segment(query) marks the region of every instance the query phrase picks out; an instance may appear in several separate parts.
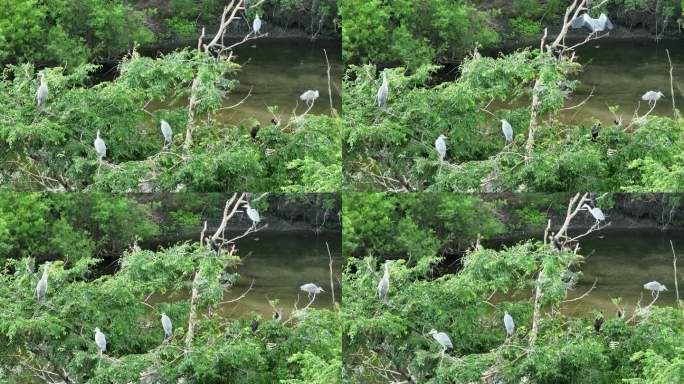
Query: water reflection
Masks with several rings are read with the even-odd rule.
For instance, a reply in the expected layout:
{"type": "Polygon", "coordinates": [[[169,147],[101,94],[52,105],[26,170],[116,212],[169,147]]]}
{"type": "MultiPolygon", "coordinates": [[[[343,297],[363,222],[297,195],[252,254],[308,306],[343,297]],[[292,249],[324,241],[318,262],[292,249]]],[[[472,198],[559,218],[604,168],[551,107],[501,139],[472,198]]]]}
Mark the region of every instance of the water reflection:
{"type": "Polygon", "coordinates": [[[584,64],[584,69],[577,79],[582,82],[565,106],[573,106],[587,98],[594,88],[593,96],[581,108],[564,112],[562,116],[565,122],[590,124],[592,116],[598,118],[605,124],[612,124],[614,118],[607,106],[619,106],[623,116],[623,123],[628,123],[640,101],[639,115],[643,115],[649,109],[646,102],[641,101],[641,96],[649,90],[662,91],[665,95],[658,103],[652,114],[672,116],[672,95],[670,88],[669,64],[666,53],[666,48],[670,53],[673,69],[675,102],[681,110],[684,105],[684,44],[680,41],[666,41],[657,43],[652,40],[634,41],[597,40],[576,49],[580,64],[584,64]]]}
{"type": "MultiPolygon", "coordinates": [[[[673,256],[669,241],[672,240],[679,259],[679,274],[684,271],[684,231],[630,230],[606,230],[591,235],[581,240],[581,253],[586,256],[585,262],[580,268],[583,274],[576,288],[569,296],[577,297],[590,289],[595,279],[597,283],[596,288],[584,299],[568,304],[565,310],[571,313],[589,312],[594,309],[604,310],[606,314],[614,315],[616,308],[611,302],[611,298],[620,297],[629,314],[643,294],[642,306],[647,305],[652,299],[649,291],[642,289],[645,283],[655,280],[667,286],[669,290],[662,293],[656,303],[660,305],[676,305],[674,285],[673,256]]],[[[680,284],[680,288],[684,289],[684,284],[680,284]]]]}
{"type": "Polygon", "coordinates": [[[312,307],[332,307],[332,296],[330,292],[330,280],[329,259],[326,242],[329,246],[333,259],[333,276],[335,287],[335,300],[341,304],[341,234],[324,234],[316,236],[310,232],[289,234],[275,233],[259,233],[252,237],[246,238],[238,242],[239,254],[242,258],[242,264],[237,271],[240,275],[240,279],[236,285],[226,296],[224,300],[236,299],[248,289],[253,279],[254,284],[245,297],[234,303],[224,305],[220,310],[226,317],[237,317],[254,311],[270,317],[272,311],[267,299],[278,299],[280,308],[284,308],[284,315],[288,317],[290,311],[299,298],[298,308],[303,308],[308,302],[307,294],[299,290],[300,285],[311,282],[323,287],[326,292],[317,297],[312,307]]]}
{"type": "Polygon", "coordinates": [[[323,50],[326,50],[331,69],[331,85],[333,105],[339,112],[341,104],[340,93],[342,72],[341,43],[333,41],[321,41],[313,43],[308,40],[276,39],[278,40],[258,40],[252,45],[240,46],[235,52],[237,56],[236,62],[243,66],[238,78],[241,85],[231,94],[225,105],[233,105],[248,95],[251,88],[251,95],[237,108],[223,111],[217,118],[222,121],[232,123],[240,123],[252,117],[256,118],[262,125],[269,122],[273,116],[267,111],[267,106],[278,106],[280,114],[284,117],[288,117],[298,103],[297,114],[303,113],[306,109],[305,104],[298,97],[307,90],[319,90],[320,95],[310,113],[321,114],[330,114],[330,108],[326,60],[323,50]]]}

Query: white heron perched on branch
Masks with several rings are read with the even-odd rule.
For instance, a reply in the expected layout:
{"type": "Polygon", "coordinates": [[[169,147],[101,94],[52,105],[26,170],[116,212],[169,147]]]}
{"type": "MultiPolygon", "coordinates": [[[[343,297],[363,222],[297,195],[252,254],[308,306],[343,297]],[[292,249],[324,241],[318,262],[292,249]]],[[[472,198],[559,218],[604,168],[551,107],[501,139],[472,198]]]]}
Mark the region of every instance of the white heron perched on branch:
{"type": "Polygon", "coordinates": [[[642,95],[641,99],[644,101],[648,101],[650,107],[656,104],[658,100],[664,96],[663,92],[657,91],[649,91],[642,95]]]}
{"type": "Polygon", "coordinates": [[[451,340],[447,334],[443,332],[438,332],[437,330],[433,329],[428,333],[442,346],[442,347],[444,351],[454,348],[451,340]]]}
{"type": "Polygon", "coordinates": [[[515,330],[515,325],[513,319],[508,312],[504,312],[504,317],[503,319],[508,338],[510,338],[513,334],[515,330]]]}
{"type": "Polygon", "coordinates": [[[325,292],[323,288],[320,287],[313,283],[308,283],[300,286],[300,290],[307,292],[309,299],[312,295],[314,296],[322,292],[325,292]]]}
{"type": "Polygon", "coordinates": [[[173,132],[169,124],[166,120],[162,119],[161,122],[161,131],[163,135],[165,141],[165,145],[170,145],[172,142],[173,132]]]}
{"type": "Polygon", "coordinates": [[[605,216],[601,209],[598,207],[593,207],[593,208],[588,204],[584,204],[584,208],[589,211],[596,221],[603,221],[605,220],[605,216]]]}
{"type": "Polygon", "coordinates": [[[257,13],[253,22],[252,26],[253,32],[255,35],[259,35],[262,26],[262,22],[258,14],[259,13],[257,13]]]}
{"type": "Polygon", "coordinates": [[[165,339],[167,339],[171,338],[173,334],[172,331],[172,324],[171,319],[165,314],[167,313],[162,313],[161,318],[161,322],[165,335],[165,339]]]}
{"type": "Polygon", "coordinates": [[[311,107],[319,96],[319,91],[317,90],[307,90],[307,91],[300,95],[300,100],[305,101],[307,105],[307,106],[311,107]]]}
{"type": "Polygon", "coordinates": [[[105,335],[101,332],[99,328],[95,328],[95,342],[97,346],[99,356],[101,356],[105,351],[106,353],[107,343],[105,335]]]}
{"type": "Polygon", "coordinates": [[[44,72],[40,72],[39,74],[41,81],[41,83],[38,89],[36,96],[37,101],[39,109],[42,111],[44,110],[45,102],[47,98],[48,94],[48,89],[46,77],[44,72]]]}
{"type": "Polygon", "coordinates": [[[656,294],[658,294],[663,291],[667,291],[667,290],[666,286],[656,281],[652,281],[645,284],[643,285],[644,289],[649,290],[652,292],[652,296],[656,296],[656,294]]]}
{"type": "Polygon", "coordinates": [[[571,27],[575,29],[584,28],[590,29],[592,33],[600,32],[613,29],[613,24],[605,14],[601,13],[598,18],[593,18],[587,13],[583,13],[583,14],[574,19],[571,23],[571,27]]]}
{"type": "Polygon", "coordinates": [[[378,90],[377,95],[377,99],[378,107],[383,110],[387,109],[386,108],[387,101],[388,97],[388,82],[386,70],[384,71],[383,72],[383,82],[379,89],[378,90]]]}
{"type": "Polygon", "coordinates": [[[98,156],[99,161],[103,160],[101,159],[105,157],[106,157],[106,153],[107,149],[104,140],[100,138],[100,132],[98,129],[97,133],[96,138],[94,141],[94,146],[98,156]]]}
{"type": "Polygon", "coordinates": [[[513,130],[511,125],[507,120],[503,119],[502,118],[501,123],[502,131],[505,137],[507,145],[510,144],[513,140],[513,130]]]}
{"type": "Polygon", "coordinates": [[[446,142],[447,138],[448,137],[443,134],[436,139],[435,143],[435,147],[438,153],[440,162],[443,162],[445,157],[447,148],[446,147],[446,142]]]}
{"type": "Polygon", "coordinates": [[[259,214],[258,210],[257,210],[249,205],[249,203],[245,203],[246,209],[246,213],[247,215],[253,223],[253,225],[257,225],[261,220],[260,214],[259,214]]]}
{"type": "Polygon", "coordinates": [[[38,301],[42,301],[45,297],[48,285],[48,268],[51,262],[47,261],[46,261],[44,265],[44,270],[41,278],[37,284],[36,287],[36,293],[37,299],[38,301]]]}
{"type": "Polygon", "coordinates": [[[378,285],[378,296],[380,300],[386,301],[389,288],[389,279],[390,275],[389,268],[389,260],[387,260],[384,265],[384,274],[378,285]]]}

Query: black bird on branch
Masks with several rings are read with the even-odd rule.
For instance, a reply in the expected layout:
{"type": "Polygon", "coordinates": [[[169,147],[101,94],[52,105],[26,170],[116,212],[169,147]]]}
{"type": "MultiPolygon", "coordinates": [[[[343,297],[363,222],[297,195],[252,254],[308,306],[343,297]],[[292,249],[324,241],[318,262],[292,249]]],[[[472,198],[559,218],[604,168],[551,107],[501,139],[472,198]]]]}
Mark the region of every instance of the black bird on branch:
{"type": "Polygon", "coordinates": [[[600,129],[601,127],[601,123],[598,123],[592,127],[591,131],[592,141],[595,142],[596,142],[599,136],[600,129]]]}
{"type": "Polygon", "coordinates": [[[594,324],[594,328],[597,334],[599,334],[604,320],[603,312],[601,312],[599,316],[595,319],[594,324]]]}
{"type": "Polygon", "coordinates": [[[258,133],[261,127],[260,128],[260,123],[257,122],[251,129],[250,134],[250,136],[253,138],[251,139],[256,139],[258,133]]]}

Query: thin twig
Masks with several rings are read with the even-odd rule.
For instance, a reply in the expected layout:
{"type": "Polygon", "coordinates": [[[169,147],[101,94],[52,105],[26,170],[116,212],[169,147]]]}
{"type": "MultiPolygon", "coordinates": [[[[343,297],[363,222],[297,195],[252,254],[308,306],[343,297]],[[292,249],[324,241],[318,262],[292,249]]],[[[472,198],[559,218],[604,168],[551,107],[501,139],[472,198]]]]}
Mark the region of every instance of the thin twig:
{"type": "Polygon", "coordinates": [[[254,279],[253,278],[248,289],[242,294],[238,297],[237,298],[226,301],[224,301],[217,304],[219,305],[233,303],[238,301],[245,297],[251,290],[252,288],[254,283],[254,279]]]}
{"type": "Polygon", "coordinates": [[[675,96],[674,91],[673,71],[673,67],[670,56],[669,49],[666,49],[666,52],[668,60],[670,66],[669,70],[670,82],[671,95],[672,99],[673,113],[675,118],[677,117],[676,112],[675,96]]]}
{"type": "Polygon", "coordinates": [[[673,259],[674,277],[675,289],[677,302],[679,306],[680,300],[680,298],[678,288],[677,266],[677,259],[675,251],[672,240],[669,240],[670,243],[673,255],[673,259]]]}
{"type": "Polygon", "coordinates": [[[227,107],[223,107],[217,110],[220,111],[228,109],[232,109],[237,107],[245,102],[251,95],[253,89],[253,85],[249,90],[247,95],[237,103],[233,105],[227,107]]]}
{"type": "Polygon", "coordinates": [[[326,246],[329,258],[330,283],[331,289],[332,300],[333,308],[335,308],[336,302],[335,297],[335,293],[333,275],[333,259],[330,250],[328,242],[326,242],[326,246]]]}
{"type": "Polygon", "coordinates": [[[333,111],[333,104],[331,88],[331,83],[330,66],[328,58],[326,49],[323,49],[324,54],[325,56],[327,67],[327,80],[328,88],[329,100],[331,112],[333,111]]]}
{"type": "Polygon", "coordinates": [[[590,93],[583,101],[576,105],[571,107],[562,108],[561,111],[563,111],[575,109],[580,107],[590,100],[590,98],[593,97],[593,92],[594,94],[595,87],[592,87],[592,89],[590,93]]]}
{"type": "Polygon", "coordinates": [[[597,280],[599,279],[595,279],[592,285],[589,290],[588,290],[582,295],[576,298],[565,300],[561,301],[561,303],[567,303],[581,300],[582,299],[589,295],[589,293],[595,289],[596,288],[597,280]]]}

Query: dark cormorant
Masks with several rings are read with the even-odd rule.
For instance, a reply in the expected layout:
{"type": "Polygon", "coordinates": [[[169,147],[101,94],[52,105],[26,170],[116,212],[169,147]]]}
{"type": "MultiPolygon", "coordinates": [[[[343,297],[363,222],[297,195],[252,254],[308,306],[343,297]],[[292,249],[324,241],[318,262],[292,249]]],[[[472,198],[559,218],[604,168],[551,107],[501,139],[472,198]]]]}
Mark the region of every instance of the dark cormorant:
{"type": "Polygon", "coordinates": [[[599,136],[599,132],[601,127],[601,125],[599,122],[598,124],[593,126],[591,130],[592,141],[595,142],[596,142],[599,136]]]}
{"type": "Polygon", "coordinates": [[[260,129],[261,128],[259,123],[257,123],[251,128],[250,135],[253,138],[251,139],[256,139],[257,134],[260,129]]]}
{"type": "Polygon", "coordinates": [[[600,331],[602,325],[604,321],[603,312],[601,312],[599,316],[595,319],[594,324],[594,328],[597,334],[601,332],[600,331]]]}

